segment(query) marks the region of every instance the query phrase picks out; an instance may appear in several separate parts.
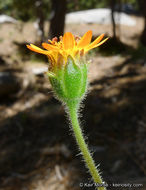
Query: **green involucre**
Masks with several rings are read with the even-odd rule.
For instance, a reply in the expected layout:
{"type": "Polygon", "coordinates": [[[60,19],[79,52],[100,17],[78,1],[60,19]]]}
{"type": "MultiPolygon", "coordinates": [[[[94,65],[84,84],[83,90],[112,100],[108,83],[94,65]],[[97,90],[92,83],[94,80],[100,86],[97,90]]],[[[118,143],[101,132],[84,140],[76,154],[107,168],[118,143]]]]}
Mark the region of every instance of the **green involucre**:
{"type": "Polygon", "coordinates": [[[85,60],[76,60],[76,63],[75,61],[70,55],[65,66],[59,67],[56,69],[55,70],[55,76],[51,77],[50,75],[49,78],[54,91],[58,99],[65,103],[72,101],[80,102],[87,90],[87,65],[85,62],[85,60]]]}

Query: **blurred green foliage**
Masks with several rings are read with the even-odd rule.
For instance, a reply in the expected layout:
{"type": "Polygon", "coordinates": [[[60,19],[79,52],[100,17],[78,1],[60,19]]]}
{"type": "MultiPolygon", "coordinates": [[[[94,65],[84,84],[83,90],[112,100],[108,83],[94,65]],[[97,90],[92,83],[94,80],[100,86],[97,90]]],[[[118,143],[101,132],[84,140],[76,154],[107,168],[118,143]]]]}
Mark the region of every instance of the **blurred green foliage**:
{"type": "MultiPolygon", "coordinates": [[[[31,20],[36,18],[37,13],[36,12],[36,8],[35,8],[37,0],[22,0],[24,1],[18,0],[1,0],[0,3],[0,13],[9,15],[17,19],[19,19],[25,21],[31,20]]],[[[67,12],[83,10],[96,8],[100,8],[109,7],[110,0],[90,0],[89,1],[85,0],[67,0],[67,12]]],[[[41,0],[43,8],[44,15],[46,19],[48,19],[50,15],[51,7],[51,0],[41,0]]],[[[132,4],[135,8],[138,8],[138,1],[136,0],[130,0],[124,1],[126,0],[121,0],[122,3],[128,3],[132,4]]],[[[119,0],[115,0],[116,3],[114,4],[118,4],[119,0]]]]}
{"type": "Polygon", "coordinates": [[[73,11],[77,10],[76,11],[88,9],[99,8],[107,7],[108,3],[108,0],[89,0],[91,1],[83,0],[74,0],[76,1],[69,0],[68,3],[68,12],[73,11]]]}
{"type": "MultiPolygon", "coordinates": [[[[3,1],[0,1],[0,13],[2,14],[6,14],[20,20],[27,21],[31,19],[35,19],[37,14],[36,10],[36,6],[37,0],[22,0],[24,1],[18,0],[7,0],[3,1]]],[[[50,11],[50,0],[41,0],[42,2],[43,12],[46,19],[49,17],[50,11]]]]}
{"type": "MultiPolygon", "coordinates": [[[[68,0],[68,9],[69,13],[71,11],[77,11],[86,9],[101,8],[109,7],[110,3],[110,0],[88,0],[90,1],[84,0],[68,0]]],[[[128,3],[132,5],[135,9],[138,9],[139,5],[138,7],[138,1],[136,0],[121,0],[121,3],[128,3]]],[[[115,5],[118,4],[119,4],[119,0],[115,0],[115,5]]]]}

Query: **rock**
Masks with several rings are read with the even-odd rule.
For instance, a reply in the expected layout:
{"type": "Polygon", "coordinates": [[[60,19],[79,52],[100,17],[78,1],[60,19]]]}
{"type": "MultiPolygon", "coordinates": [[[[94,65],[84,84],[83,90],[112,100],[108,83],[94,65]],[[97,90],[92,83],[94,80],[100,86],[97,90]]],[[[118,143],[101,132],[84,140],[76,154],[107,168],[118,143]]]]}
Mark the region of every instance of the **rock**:
{"type": "Polygon", "coordinates": [[[48,70],[48,67],[46,66],[42,67],[37,67],[39,68],[36,67],[32,68],[32,73],[39,76],[43,76],[45,72],[49,71],[48,70]]]}
{"type": "Polygon", "coordinates": [[[27,72],[28,73],[32,73],[37,76],[44,76],[44,73],[48,71],[48,66],[44,64],[35,63],[33,64],[26,65],[28,66],[25,68],[26,73],[27,72]]]}
{"type": "MultiPolygon", "coordinates": [[[[88,23],[107,24],[111,24],[111,10],[107,8],[101,8],[99,9],[92,9],[83,11],[79,11],[66,14],[66,23],[79,23],[77,24],[88,23]]],[[[136,24],[136,20],[135,20],[130,16],[124,13],[120,13],[116,12],[115,13],[114,15],[116,24],[118,24],[130,26],[135,26],[136,24]]]]}
{"type": "Polygon", "coordinates": [[[18,21],[13,18],[9,16],[3,14],[1,15],[0,16],[0,24],[3,23],[16,23],[18,21]]]}
{"type": "Polygon", "coordinates": [[[18,91],[20,88],[20,83],[19,83],[17,78],[13,75],[7,72],[0,72],[0,97],[7,97],[12,95],[17,92],[18,92],[18,91]]]}

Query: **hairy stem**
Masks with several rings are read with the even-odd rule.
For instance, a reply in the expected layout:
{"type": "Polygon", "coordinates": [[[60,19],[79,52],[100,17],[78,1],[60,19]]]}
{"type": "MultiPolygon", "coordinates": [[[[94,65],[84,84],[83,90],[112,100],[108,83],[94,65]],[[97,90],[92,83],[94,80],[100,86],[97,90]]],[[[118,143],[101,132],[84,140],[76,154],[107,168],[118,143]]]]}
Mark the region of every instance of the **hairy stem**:
{"type": "Polygon", "coordinates": [[[99,172],[96,167],[93,159],[88,149],[88,147],[84,139],[82,131],[79,124],[78,115],[78,108],[77,104],[73,103],[69,103],[71,104],[68,104],[68,108],[69,116],[71,121],[74,134],[78,145],[80,149],[86,165],[89,170],[91,175],[93,179],[97,186],[98,185],[100,186],[96,188],[99,190],[106,190],[106,188],[101,186],[103,185],[103,183],[102,179],[99,173],[99,172]]]}

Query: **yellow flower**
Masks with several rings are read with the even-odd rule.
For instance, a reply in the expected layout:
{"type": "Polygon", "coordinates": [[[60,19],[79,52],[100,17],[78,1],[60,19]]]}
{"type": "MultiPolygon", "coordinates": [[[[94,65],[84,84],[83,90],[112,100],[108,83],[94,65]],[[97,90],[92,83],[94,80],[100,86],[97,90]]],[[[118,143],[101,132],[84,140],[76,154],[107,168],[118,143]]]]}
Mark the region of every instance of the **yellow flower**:
{"type": "MultiPolygon", "coordinates": [[[[44,50],[32,44],[26,46],[31,50],[43,54],[47,55],[49,59],[49,65],[48,72],[46,73],[51,84],[56,98],[61,101],[66,108],[68,114],[69,114],[70,118],[73,128],[72,128],[78,145],[80,149],[84,159],[87,167],[88,167],[91,174],[95,183],[100,184],[104,184],[95,165],[94,161],[88,150],[88,147],[85,141],[79,124],[78,117],[80,106],[82,101],[85,97],[86,93],[88,89],[88,67],[89,63],[86,59],[84,55],[90,50],[99,46],[105,42],[109,38],[107,38],[102,41],[104,34],[101,35],[97,38],[91,44],[92,32],[93,31],[89,31],[84,34],[83,38],[75,37],[70,32],[66,32],[63,37],[60,37],[60,42],[56,37],[49,41],[49,43],[42,43],[44,50]]],[[[98,188],[101,190],[106,190],[105,187],[98,188]]]]}
{"type": "Polygon", "coordinates": [[[44,49],[42,49],[32,44],[26,46],[28,48],[33,51],[38,53],[47,55],[52,65],[58,65],[60,61],[60,59],[65,60],[62,62],[66,63],[67,61],[68,56],[70,56],[74,59],[78,57],[82,57],[84,55],[90,50],[99,46],[105,42],[108,38],[107,38],[102,41],[101,42],[102,38],[103,40],[104,34],[101,35],[97,38],[91,44],[92,32],[90,29],[89,31],[84,34],[82,38],[76,37],[75,38],[71,32],[66,32],[63,37],[61,36],[59,42],[58,39],[56,37],[51,40],[48,40],[49,43],[42,43],[42,45],[44,49]],[[44,50],[45,49],[47,50],[44,50]]]}

